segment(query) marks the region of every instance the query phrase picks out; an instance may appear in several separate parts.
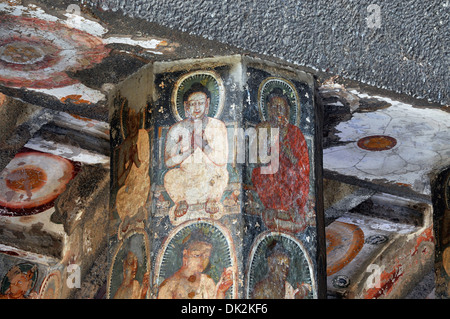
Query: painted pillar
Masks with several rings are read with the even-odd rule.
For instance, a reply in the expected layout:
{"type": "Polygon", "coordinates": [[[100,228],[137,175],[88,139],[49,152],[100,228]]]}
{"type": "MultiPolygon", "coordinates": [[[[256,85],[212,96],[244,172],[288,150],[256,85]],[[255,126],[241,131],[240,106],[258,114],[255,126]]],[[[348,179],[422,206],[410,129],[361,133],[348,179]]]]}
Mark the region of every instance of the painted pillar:
{"type": "Polygon", "coordinates": [[[150,175],[151,157],[151,134],[145,127],[147,106],[152,86],[152,65],[151,63],[119,85],[114,93],[109,97],[110,105],[111,141],[111,173],[110,196],[110,214],[108,240],[108,258],[109,270],[107,285],[106,298],[115,299],[144,299],[149,297],[150,262],[149,257],[151,211],[151,200],[150,189],[153,182],[150,175]]]}
{"type": "Polygon", "coordinates": [[[438,299],[449,299],[450,295],[450,168],[448,168],[439,173],[439,174],[432,183],[433,211],[433,218],[435,238],[435,297],[438,299]]]}
{"type": "Polygon", "coordinates": [[[132,94],[118,93],[111,121],[121,131],[128,132],[132,122],[114,120],[125,116],[127,107],[139,115],[138,128],[134,142],[127,143],[123,132],[116,145],[125,155],[116,152],[112,161],[113,181],[125,180],[125,186],[112,185],[112,194],[118,194],[112,199],[111,262],[107,297],[182,298],[234,299],[255,298],[325,298],[325,249],[321,181],[321,114],[315,99],[315,81],[311,75],[295,69],[239,55],[222,57],[164,62],[156,62],[141,74],[150,82],[146,111],[129,101],[132,94]],[[143,171],[134,178],[120,178],[131,164],[143,171]],[[149,152],[138,146],[145,139],[149,152]],[[124,268],[129,266],[132,274],[128,275],[124,268]],[[124,164],[122,158],[129,159],[130,164],[124,164]]]}

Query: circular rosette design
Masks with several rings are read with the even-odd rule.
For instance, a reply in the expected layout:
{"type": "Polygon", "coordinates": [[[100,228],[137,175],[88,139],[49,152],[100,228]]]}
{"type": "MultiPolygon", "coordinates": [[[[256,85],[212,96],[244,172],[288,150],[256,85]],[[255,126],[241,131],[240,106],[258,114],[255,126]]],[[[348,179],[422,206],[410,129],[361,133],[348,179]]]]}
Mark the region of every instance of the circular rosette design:
{"type": "Polygon", "coordinates": [[[53,205],[53,201],[65,190],[67,184],[74,176],[76,172],[76,167],[71,161],[51,154],[35,152],[25,152],[17,154],[0,175],[0,215],[9,216],[20,216],[36,214],[49,208],[53,205]]]}
{"type": "Polygon", "coordinates": [[[110,50],[105,47],[101,39],[82,31],[68,27],[61,23],[31,18],[6,15],[0,17],[0,84],[13,87],[23,87],[39,89],[61,87],[77,83],[77,80],[70,78],[65,71],[74,71],[88,68],[99,62],[108,55],[110,50]]]}
{"type": "Polygon", "coordinates": [[[364,233],[358,226],[342,222],[335,221],[329,225],[326,229],[327,257],[327,274],[328,276],[336,273],[347,265],[356,257],[363,247],[364,243],[364,233]]]}
{"type": "Polygon", "coordinates": [[[359,139],[357,143],[358,147],[370,151],[382,151],[391,149],[397,144],[397,140],[395,138],[388,136],[379,135],[375,135],[373,136],[369,136],[359,139]]]}

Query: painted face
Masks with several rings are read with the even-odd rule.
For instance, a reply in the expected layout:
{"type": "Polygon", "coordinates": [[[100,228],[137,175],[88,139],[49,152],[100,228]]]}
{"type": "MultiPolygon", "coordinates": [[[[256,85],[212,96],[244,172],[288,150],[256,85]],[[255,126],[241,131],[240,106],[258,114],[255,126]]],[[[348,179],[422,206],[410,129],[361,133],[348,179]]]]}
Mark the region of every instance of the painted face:
{"type": "Polygon", "coordinates": [[[184,103],[185,109],[186,114],[187,112],[187,116],[193,119],[199,119],[203,117],[207,112],[209,105],[209,99],[208,99],[206,94],[201,92],[195,92],[190,95],[189,94],[188,100],[184,103]]]}
{"type": "Polygon", "coordinates": [[[290,263],[289,257],[284,254],[280,253],[276,253],[276,254],[269,256],[268,259],[269,273],[274,276],[275,276],[284,280],[286,280],[287,277],[289,273],[289,269],[290,263]]]}
{"type": "Polygon", "coordinates": [[[211,253],[212,247],[210,244],[203,242],[195,242],[186,249],[184,253],[184,257],[186,266],[190,268],[192,271],[199,272],[203,272],[206,268],[208,266],[209,260],[211,253]]]}
{"type": "Polygon", "coordinates": [[[268,120],[273,126],[278,127],[282,127],[286,126],[289,122],[289,108],[286,99],[282,97],[277,96],[270,99],[268,106],[268,120]]]}
{"type": "Polygon", "coordinates": [[[127,127],[130,136],[134,136],[137,134],[139,127],[139,117],[134,110],[130,110],[127,120],[127,127]]]}
{"type": "Polygon", "coordinates": [[[124,276],[128,278],[135,278],[137,270],[137,266],[138,266],[137,262],[137,258],[135,256],[132,252],[129,252],[125,261],[124,268],[124,276]]]}
{"type": "Polygon", "coordinates": [[[25,274],[19,274],[12,278],[12,279],[10,283],[10,291],[12,295],[16,295],[21,294],[21,295],[25,294],[30,287],[31,283],[31,282],[27,277],[25,274]]]}

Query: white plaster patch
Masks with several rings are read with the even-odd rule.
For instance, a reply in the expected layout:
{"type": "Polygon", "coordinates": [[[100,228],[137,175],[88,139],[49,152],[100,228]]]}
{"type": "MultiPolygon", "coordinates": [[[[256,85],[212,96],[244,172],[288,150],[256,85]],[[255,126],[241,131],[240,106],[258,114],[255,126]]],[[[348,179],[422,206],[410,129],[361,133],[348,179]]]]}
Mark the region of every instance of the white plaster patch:
{"type": "Polygon", "coordinates": [[[162,54],[162,52],[156,51],[154,51],[162,41],[162,40],[153,39],[137,40],[132,39],[129,37],[109,37],[102,40],[106,44],[110,44],[114,43],[121,44],[126,44],[134,46],[139,46],[145,49],[145,50],[154,54],[162,54]]]}
{"type": "Polygon", "coordinates": [[[384,219],[357,215],[357,214],[348,213],[337,219],[337,221],[363,226],[371,230],[387,232],[394,233],[401,235],[405,234],[409,234],[418,230],[418,227],[411,225],[391,222],[384,219]]]}
{"type": "Polygon", "coordinates": [[[68,27],[77,29],[98,37],[101,37],[109,31],[99,23],[95,21],[87,19],[77,14],[67,13],[63,14],[68,18],[64,22],[68,27]]]}
{"type": "Polygon", "coordinates": [[[76,145],[67,145],[50,141],[45,140],[40,137],[36,137],[29,140],[24,146],[31,149],[48,153],[62,157],[73,161],[77,161],[86,164],[100,164],[109,166],[110,157],[77,147],[76,145]]]}
{"type": "Polygon", "coordinates": [[[77,95],[81,95],[80,99],[88,101],[93,104],[94,104],[106,99],[105,95],[100,91],[90,88],[86,86],[81,83],[77,83],[75,84],[66,86],[58,88],[44,89],[27,88],[30,90],[41,92],[50,95],[54,96],[60,100],[65,97],[76,94],[77,95]]]}
{"type": "Polygon", "coordinates": [[[351,93],[363,98],[375,98],[390,103],[390,107],[372,112],[354,113],[351,119],[336,126],[340,140],[352,143],[341,146],[332,147],[323,151],[324,157],[324,168],[348,176],[353,176],[362,180],[374,180],[383,179],[396,184],[407,185],[415,191],[427,195],[431,193],[428,174],[444,160],[449,161],[448,155],[450,146],[450,115],[442,110],[426,108],[416,108],[411,105],[380,96],[371,96],[352,90],[351,93]],[[379,151],[364,150],[357,146],[357,141],[364,137],[373,135],[385,135],[396,139],[397,144],[390,149],[379,151]]]}
{"type": "Polygon", "coordinates": [[[4,2],[0,2],[0,11],[15,16],[21,16],[41,19],[47,21],[56,21],[60,20],[56,17],[48,14],[42,9],[35,5],[31,4],[26,7],[19,5],[14,5],[12,6],[4,2]]]}

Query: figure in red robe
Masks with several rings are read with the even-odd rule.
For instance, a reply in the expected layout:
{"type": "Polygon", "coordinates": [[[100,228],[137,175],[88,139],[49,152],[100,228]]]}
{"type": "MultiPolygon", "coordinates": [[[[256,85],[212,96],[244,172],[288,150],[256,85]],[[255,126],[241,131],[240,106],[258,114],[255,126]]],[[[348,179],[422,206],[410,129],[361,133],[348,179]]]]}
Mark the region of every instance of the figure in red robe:
{"type": "Polygon", "coordinates": [[[306,209],[309,193],[309,177],[310,169],[307,143],[300,129],[289,123],[289,102],[283,95],[275,92],[268,95],[267,104],[268,122],[261,123],[258,127],[273,128],[279,128],[279,140],[274,143],[278,143],[273,149],[278,150],[279,160],[279,166],[277,171],[273,174],[265,174],[260,170],[264,167],[255,168],[252,173],[252,182],[255,187],[260,199],[264,206],[263,219],[267,227],[274,231],[285,231],[297,233],[301,231],[307,226],[306,215],[306,209]]]}

